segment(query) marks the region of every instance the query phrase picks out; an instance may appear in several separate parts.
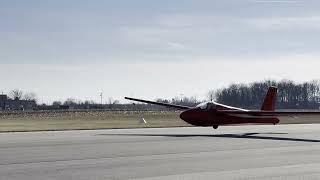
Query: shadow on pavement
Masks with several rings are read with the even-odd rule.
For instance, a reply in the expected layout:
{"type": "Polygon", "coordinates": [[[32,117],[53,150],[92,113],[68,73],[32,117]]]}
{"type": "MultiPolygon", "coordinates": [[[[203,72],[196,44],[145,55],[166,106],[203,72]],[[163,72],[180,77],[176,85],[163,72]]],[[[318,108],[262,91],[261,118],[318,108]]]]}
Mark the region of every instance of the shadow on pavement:
{"type": "Polygon", "coordinates": [[[265,136],[263,135],[269,134],[274,135],[285,134],[289,134],[287,133],[255,133],[235,134],[212,134],[214,135],[206,134],[144,134],[140,133],[142,134],[100,134],[98,135],[113,136],[137,136],[156,137],[176,137],[180,138],[187,137],[203,137],[222,138],[230,138],[249,139],[261,139],[266,140],[285,141],[305,142],[320,142],[320,140],[313,139],[295,138],[283,137],[265,136]]]}

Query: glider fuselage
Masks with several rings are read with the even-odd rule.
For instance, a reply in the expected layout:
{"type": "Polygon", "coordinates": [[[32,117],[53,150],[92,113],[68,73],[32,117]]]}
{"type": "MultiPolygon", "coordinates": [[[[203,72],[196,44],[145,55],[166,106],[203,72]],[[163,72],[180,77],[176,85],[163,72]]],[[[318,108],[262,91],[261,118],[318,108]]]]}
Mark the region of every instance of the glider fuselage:
{"type": "Polygon", "coordinates": [[[198,126],[217,126],[221,125],[244,124],[275,124],[279,123],[279,119],[277,117],[257,115],[245,114],[232,114],[232,115],[218,111],[221,110],[233,110],[242,111],[246,112],[247,110],[228,106],[212,102],[207,103],[202,105],[198,105],[197,107],[184,111],[180,114],[180,118],[186,122],[193,125],[198,126]]]}

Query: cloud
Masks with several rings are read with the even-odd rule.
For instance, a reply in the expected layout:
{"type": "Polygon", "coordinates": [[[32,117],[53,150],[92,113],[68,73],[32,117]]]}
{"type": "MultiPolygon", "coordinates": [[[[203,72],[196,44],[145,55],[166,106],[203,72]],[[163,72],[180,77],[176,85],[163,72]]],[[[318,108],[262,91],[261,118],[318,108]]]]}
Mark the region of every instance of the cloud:
{"type": "MultiPolygon", "coordinates": [[[[76,4],[76,8],[66,8],[60,1],[42,4],[41,8],[30,8],[37,4],[16,3],[20,9],[4,8],[6,16],[1,21],[4,27],[0,31],[0,63],[39,63],[43,62],[52,63],[103,63],[121,60],[130,62],[134,59],[153,61],[165,59],[179,61],[183,59],[190,59],[201,56],[248,57],[254,57],[286,54],[292,51],[298,51],[304,53],[318,51],[317,46],[319,40],[318,35],[320,23],[319,14],[316,3],[302,3],[303,7],[293,5],[273,6],[258,5],[250,2],[299,2],[286,0],[254,1],[214,1],[206,0],[201,3],[194,1],[187,1],[182,4],[178,1],[166,1],[152,2],[144,1],[123,3],[115,1],[94,4],[84,1],[76,4]],[[153,9],[147,6],[152,4],[153,9]]],[[[4,10],[0,6],[0,13],[4,10]]],[[[71,0],[68,5],[72,6],[71,0]]]]}
{"type": "Polygon", "coordinates": [[[175,42],[169,42],[167,43],[170,49],[181,49],[185,48],[185,45],[181,43],[175,42]]]}
{"type": "Polygon", "coordinates": [[[320,28],[320,16],[306,16],[302,17],[300,16],[298,17],[280,17],[260,18],[252,18],[247,20],[248,25],[259,29],[268,30],[291,29],[294,28],[306,29],[315,28],[317,29],[320,28]]]}

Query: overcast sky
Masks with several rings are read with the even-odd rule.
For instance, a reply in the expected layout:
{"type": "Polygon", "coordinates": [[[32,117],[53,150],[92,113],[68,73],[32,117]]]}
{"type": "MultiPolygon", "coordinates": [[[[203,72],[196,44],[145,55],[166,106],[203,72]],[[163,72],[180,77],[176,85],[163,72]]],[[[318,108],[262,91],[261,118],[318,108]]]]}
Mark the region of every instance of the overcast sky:
{"type": "Polygon", "coordinates": [[[298,82],[319,79],[320,71],[320,1],[304,0],[153,0],[97,0],[93,1],[81,0],[0,0],[0,91],[6,93],[15,88],[35,92],[39,98],[39,102],[49,103],[55,100],[64,100],[69,97],[84,100],[99,100],[99,92],[103,92],[106,101],[107,97],[122,100],[125,95],[149,99],[160,97],[169,98],[182,95],[197,97],[202,100],[209,89],[221,88],[231,83],[243,83],[268,79],[290,79],[298,82]]]}

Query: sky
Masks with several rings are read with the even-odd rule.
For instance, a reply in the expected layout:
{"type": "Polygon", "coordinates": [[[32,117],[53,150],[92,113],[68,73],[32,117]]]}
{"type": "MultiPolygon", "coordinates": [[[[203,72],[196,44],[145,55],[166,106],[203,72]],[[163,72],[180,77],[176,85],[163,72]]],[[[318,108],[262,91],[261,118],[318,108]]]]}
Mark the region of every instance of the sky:
{"type": "Polygon", "coordinates": [[[225,87],[232,83],[247,83],[269,79],[281,80],[290,79],[298,82],[319,80],[320,55],[319,51],[320,33],[320,1],[314,0],[163,0],[159,1],[143,0],[97,0],[93,1],[81,0],[0,0],[0,92],[8,93],[17,88],[27,92],[36,92],[39,103],[50,103],[55,100],[63,101],[70,97],[80,100],[92,100],[100,102],[99,92],[103,92],[103,102],[110,97],[124,103],[123,96],[130,96],[148,99],[193,96],[204,100],[209,90],[225,87]]]}

